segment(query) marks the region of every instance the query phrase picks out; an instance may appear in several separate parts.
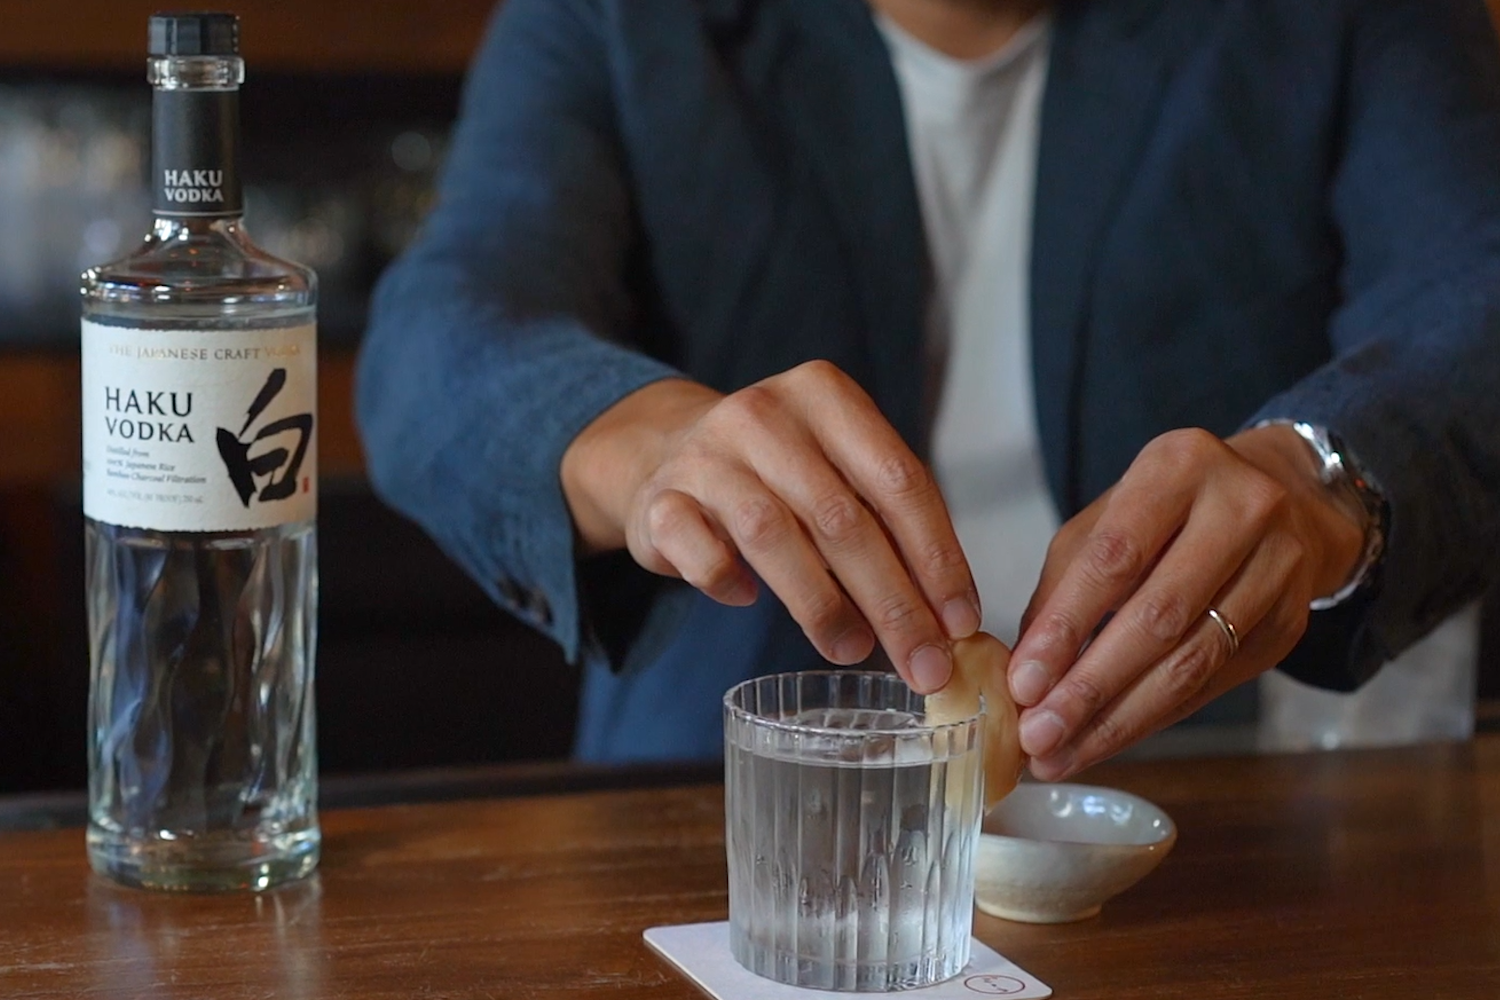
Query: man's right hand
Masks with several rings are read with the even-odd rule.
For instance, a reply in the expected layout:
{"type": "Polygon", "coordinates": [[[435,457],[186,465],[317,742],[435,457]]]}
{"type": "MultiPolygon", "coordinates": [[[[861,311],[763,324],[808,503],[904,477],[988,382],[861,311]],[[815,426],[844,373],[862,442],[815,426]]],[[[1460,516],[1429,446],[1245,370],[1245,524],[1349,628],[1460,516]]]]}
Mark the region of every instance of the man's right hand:
{"type": "Polygon", "coordinates": [[[935,481],[858,385],[829,362],[810,362],[727,396],[685,380],[667,380],[644,387],[606,410],[572,442],[561,463],[562,486],[583,546],[594,553],[627,547],[640,566],[657,573],[680,577],[721,603],[746,606],[756,600],[756,575],[775,592],[821,654],[836,664],[864,661],[878,640],[903,678],[919,693],[935,692],[946,684],[952,669],[949,641],[971,635],[981,624],[977,592],[935,481]]]}

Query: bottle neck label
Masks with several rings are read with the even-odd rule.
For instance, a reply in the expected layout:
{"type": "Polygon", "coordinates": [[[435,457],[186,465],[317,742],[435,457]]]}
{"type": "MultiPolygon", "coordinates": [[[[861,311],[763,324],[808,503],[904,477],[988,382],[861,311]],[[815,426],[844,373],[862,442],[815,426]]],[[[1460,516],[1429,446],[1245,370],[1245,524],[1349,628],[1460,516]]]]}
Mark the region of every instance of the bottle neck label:
{"type": "Polygon", "coordinates": [[[157,216],[185,217],[235,217],[244,214],[238,162],[239,100],[238,90],[157,90],[153,100],[153,210],[157,216]]]}
{"type": "Polygon", "coordinates": [[[252,531],[314,518],[317,494],[316,401],[316,343],[313,325],[247,330],[172,330],[111,326],[85,319],[82,324],[82,390],[84,513],[92,519],[124,527],[183,532],[252,531]]]}

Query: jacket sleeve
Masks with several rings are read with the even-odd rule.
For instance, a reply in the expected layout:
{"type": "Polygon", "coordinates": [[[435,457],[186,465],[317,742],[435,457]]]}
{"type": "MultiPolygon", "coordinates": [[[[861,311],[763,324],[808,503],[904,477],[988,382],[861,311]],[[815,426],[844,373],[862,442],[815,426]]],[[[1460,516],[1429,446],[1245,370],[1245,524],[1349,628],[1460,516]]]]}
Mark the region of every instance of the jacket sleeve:
{"type": "Polygon", "coordinates": [[[575,662],[587,631],[580,608],[573,529],[559,480],[560,459],[576,433],[628,392],[676,372],[630,347],[636,310],[625,275],[639,238],[615,132],[603,18],[594,0],[508,0],[497,14],[467,79],[461,111],[434,208],[415,244],[381,277],[359,363],[356,407],[373,485],[384,500],[414,519],[500,604],[552,637],[575,662]]]}
{"type": "Polygon", "coordinates": [[[1500,179],[1500,66],[1493,29],[1480,0],[1368,0],[1353,4],[1345,105],[1331,196],[1332,219],[1345,249],[1341,280],[1342,304],[1332,321],[1333,360],[1263,408],[1254,421],[1280,416],[1322,424],[1337,432],[1384,493],[1392,516],[1375,588],[1345,606],[1314,614],[1308,634],[1282,669],[1321,686],[1350,689],[1484,590],[1500,566],[1500,179]]]}

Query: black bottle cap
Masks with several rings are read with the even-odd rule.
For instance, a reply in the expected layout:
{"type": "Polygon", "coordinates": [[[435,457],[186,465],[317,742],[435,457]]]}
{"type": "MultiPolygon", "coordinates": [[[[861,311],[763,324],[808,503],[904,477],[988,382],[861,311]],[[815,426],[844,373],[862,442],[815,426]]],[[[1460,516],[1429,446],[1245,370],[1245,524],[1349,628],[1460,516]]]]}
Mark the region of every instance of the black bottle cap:
{"type": "Polygon", "coordinates": [[[148,33],[148,55],[153,56],[233,56],[239,53],[238,17],[230,13],[206,12],[167,12],[152,15],[149,20],[148,33]]]}

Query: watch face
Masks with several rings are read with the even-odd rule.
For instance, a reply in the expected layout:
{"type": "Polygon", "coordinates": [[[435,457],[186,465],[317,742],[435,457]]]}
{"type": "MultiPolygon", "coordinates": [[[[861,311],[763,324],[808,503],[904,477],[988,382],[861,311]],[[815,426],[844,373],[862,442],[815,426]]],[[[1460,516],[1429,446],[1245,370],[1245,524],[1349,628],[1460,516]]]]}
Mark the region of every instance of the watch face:
{"type": "Polygon", "coordinates": [[[1345,469],[1340,452],[1331,434],[1321,427],[1303,422],[1293,422],[1291,427],[1310,447],[1320,463],[1319,479],[1327,487],[1346,476],[1345,469]]]}
{"type": "Polygon", "coordinates": [[[1362,554],[1347,582],[1332,595],[1315,599],[1310,606],[1312,611],[1327,610],[1342,603],[1372,580],[1384,548],[1386,530],[1387,506],[1384,497],[1364,473],[1356,458],[1349,454],[1341,439],[1334,433],[1325,428],[1303,422],[1292,422],[1291,426],[1308,444],[1320,462],[1319,480],[1329,489],[1339,491],[1351,512],[1363,512],[1365,538],[1362,554]]]}

